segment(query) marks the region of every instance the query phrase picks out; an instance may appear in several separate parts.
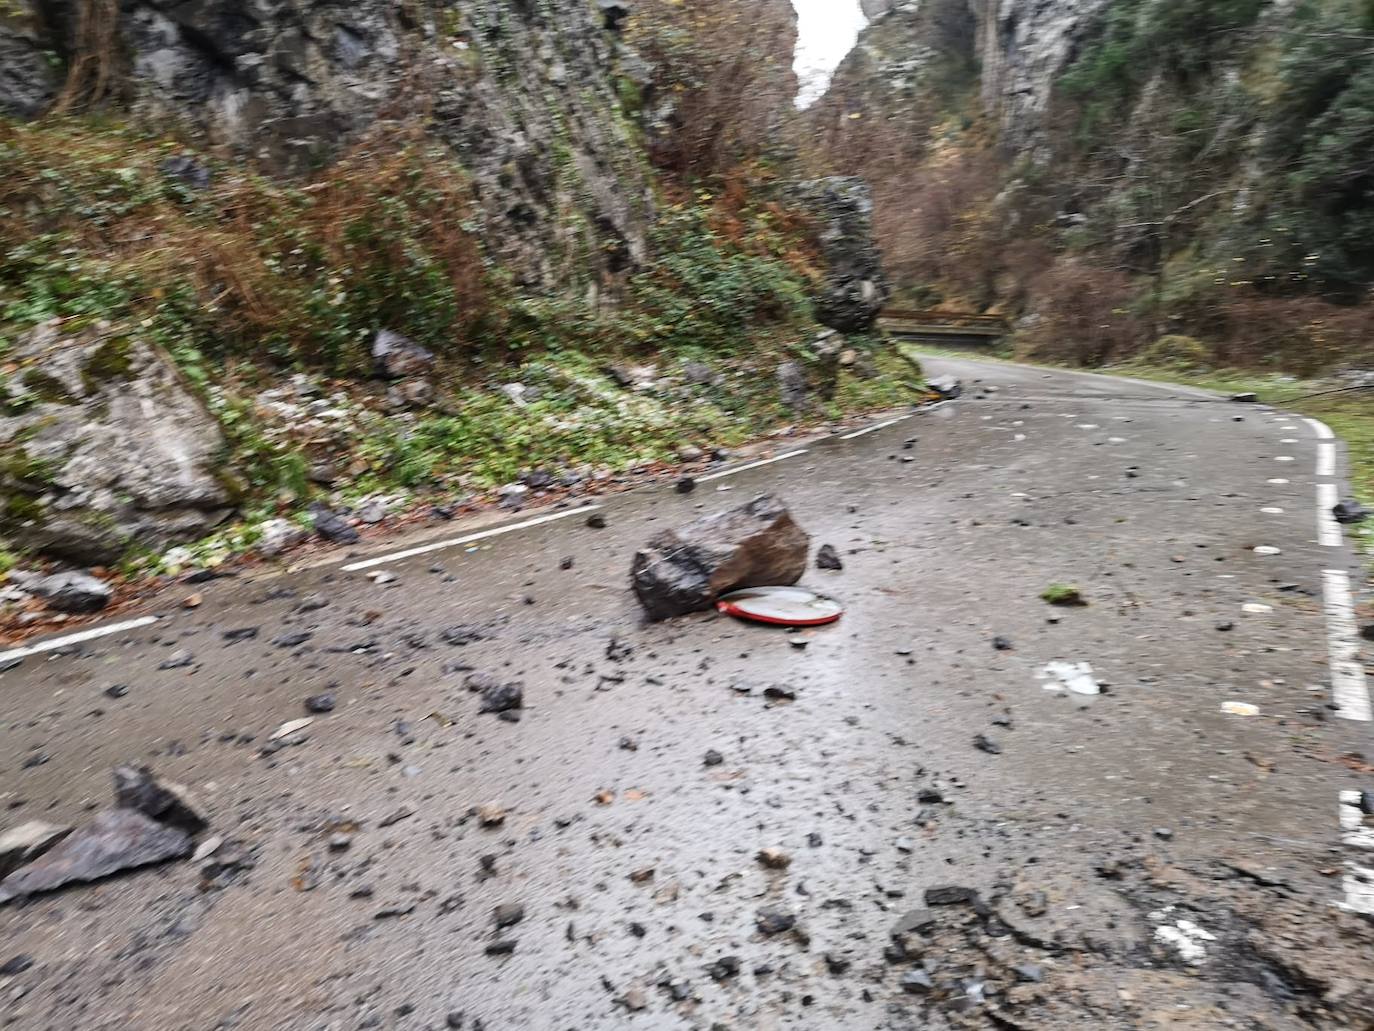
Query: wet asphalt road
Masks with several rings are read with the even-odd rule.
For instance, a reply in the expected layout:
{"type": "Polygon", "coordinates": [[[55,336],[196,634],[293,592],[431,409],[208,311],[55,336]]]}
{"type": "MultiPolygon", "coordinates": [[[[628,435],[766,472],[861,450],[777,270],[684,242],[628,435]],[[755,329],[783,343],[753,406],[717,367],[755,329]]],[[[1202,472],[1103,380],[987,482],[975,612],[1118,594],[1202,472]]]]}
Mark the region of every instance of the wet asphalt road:
{"type": "Polygon", "coordinates": [[[145,1029],[514,1028],[1371,1027],[1370,924],[1341,910],[1338,793],[1370,784],[1353,752],[1370,755],[1367,727],[1332,712],[1320,570],[1353,560],[1316,544],[1314,431],[1303,421],[1127,381],[934,359],[930,368],[998,387],[855,440],[828,439],[799,456],[675,495],[669,486],[609,500],[604,530],[574,518],[380,567],[396,578],[385,585],[335,567],[208,585],[201,608],[181,612],[170,595],[157,625],[29,661],[0,677],[6,826],[35,818],[75,823],[109,800],[109,768],[133,759],[191,787],[253,866],[205,880],[194,863],[175,863],[0,910],[0,941],[34,965],[0,981],[0,1021],[21,1028],[145,1029]],[[817,543],[835,544],[847,567],[804,579],[846,602],[846,618],[797,648],[785,633],[708,614],[646,627],[626,584],[633,549],[656,529],[767,490],[780,494],[817,543]],[[483,715],[464,682],[472,671],[524,682],[525,708],[518,724],[483,715]],[[1047,692],[1036,674],[1054,660],[1091,663],[1107,693],[1066,697],[1047,692]],[[295,744],[262,754],[271,733],[327,688],[338,700],[295,744]],[[933,905],[898,951],[888,932],[940,885],[976,890],[978,904],[933,905]],[[1055,580],[1081,585],[1088,607],[1052,609],[1037,596],[1055,580]],[[760,910],[781,910],[797,927],[767,936],[755,927],[760,910]],[[494,908],[521,904],[524,919],[498,931],[494,908]],[[756,860],[770,846],[791,856],[784,870],[756,860]],[[1223,714],[1227,700],[1258,705],[1259,717],[1223,714]],[[506,810],[500,826],[481,826],[480,806],[506,810]],[[445,644],[443,630],[459,625],[470,643],[445,644]],[[229,643],[224,632],[251,626],[257,638],[229,643]],[[293,648],[272,643],[297,630],[311,635],[293,648]],[[159,669],[180,648],[192,665],[159,669]],[[781,684],[796,700],[764,696],[781,684]]]}

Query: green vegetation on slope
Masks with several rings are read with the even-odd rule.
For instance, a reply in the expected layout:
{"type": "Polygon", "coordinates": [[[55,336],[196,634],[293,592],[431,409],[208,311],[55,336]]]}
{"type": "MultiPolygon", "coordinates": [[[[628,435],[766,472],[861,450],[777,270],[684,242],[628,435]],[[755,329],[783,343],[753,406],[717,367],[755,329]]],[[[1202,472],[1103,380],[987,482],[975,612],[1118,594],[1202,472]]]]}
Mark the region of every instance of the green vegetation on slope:
{"type": "MultiPolygon", "coordinates": [[[[812,361],[810,295],[816,273],[806,225],[788,210],[741,187],[683,189],[662,199],[650,261],[617,284],[603,284],[596,304],[574,289],[557,296],[522,292],[485,256],[474,226],[469,184],[451,152],[415,130],[365,139],[314,180],[284,183],[195,156],[212,175],[207,188],[167,171],[165,159],[187,153],[174,141],[84,120],[48,120],[28,125],[0,123],[0,352],[41,322],[57,319],[70,333],[108,322],[113,343],[96,352],[86,373],[103,381],[125,374],[119,343],[127,334],[158,343],[205,399],[231,441],[224,467],[244,484],[243,513],[250,520],[300,507],[325,492],[346,500],[372,492],[477,495],[530,470],[619,469],[672,457],[684,445],[733,445],[797,418],[780,404],[773,370],[782,359],[812,361]],[[370,342],[382,327],[402,332],[438,357],[434,402],[397,408],[371,374],[370,342]],[[343,413],[324,445],[296,414],[312,400],[343,413]],[[652,364],[656,387],[628,391],[606,374],[608,366],[652,364]],[[529,394],[517,403],[497,389],[515,382],[529,394]],[[709,374],[685,375],[689,363],[699,363],[709,374]]],[[[877,378],[842,375],[837,394],[815,416],[888,405],[911,395],[880,354],[877,378]]],[[[11,405],[41,402],[48,393],[40,370],[12,367],[5,371],[11,405]]],[[[252,532],[234,529],[224,538],[242,545],[252,532]]]]}

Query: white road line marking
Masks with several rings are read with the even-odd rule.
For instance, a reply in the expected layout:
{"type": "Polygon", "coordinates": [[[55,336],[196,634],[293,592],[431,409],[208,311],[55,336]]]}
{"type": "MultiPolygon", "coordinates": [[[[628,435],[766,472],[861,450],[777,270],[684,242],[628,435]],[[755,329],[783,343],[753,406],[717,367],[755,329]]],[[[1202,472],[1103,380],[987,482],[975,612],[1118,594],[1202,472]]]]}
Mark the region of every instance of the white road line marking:
{"type": "Polygon", "coordinates": [[[710,482],[724,477],[731,476],[747,471],[803,455],[808,453],[808,449],[801,449],[771,458],[750,463],[714,474],[697,478],[698,483],[710,482]]]}
{"type": "Polygon", "coordinates": [[[1314,430],[1319,440],[1334,440],[1334,434],[1332,430],[1322,422],[1313,418],[1305,418],[1304,421],[1314,430]]]}
{"type": "Polygon", "coordinates": [[[1323,570],[1323,591],[1328,636],[1333,697],[1338,716],[1345,719],[1367,722],[1374,719],[1363,666],[1359,658],[1360,649],[1349,576],[1345,570],[1323,570]]]}
{"type": "Polygon", "coordinates": [[[1317,477],[1332,477],[1336,474],[1334,442],[1325,442],[1319,446],[1316,473],[1317,477]]]}
{"type": "Polygon", "coordinates": [[[1352,862],[1347,862],[1343,883],[1346,900],[1339,907],[1352,912],[1374,915],[1374,869],[1364,867],[1352,862]]]}
{"type": "Polygon", "coordinates": [[[516,523],[437,542],[348,564],[341,567],[344,572],[355,572],[486,539],[547,523],[589,513],[598,510],[601,506],[591,505],[526,520],[516,523]]]}
{"type": "Polygon", "coordinates": [[[1272,478],[1266,481],[1271,485],[1287,485],[1290,481],[1285,478],[1272,478]]]}
{"type": "Polygon", "coordinates": [[[135,629],[158,622],[158,616],[145,616],[124,621],[102,625],[60,637],[39,642],[35,644],[6,651],[0,653],[0,663],[59,649],[68,645],[96,639],[124,631],[135,629]]]}
{"type": "Polygon", "coordinates": [[[1321,483],[1316,486],[1317,497],[1318,539],[1320,545],[1328,547],[1341,547],[1343,543],[1343,535],[1340,525],[1334,517],[1333,510],[1339,500],[1337,485],[1332,483],[1321,483]]]}
{"type": "Polygon", "coordinates": [[[1374,851],[1374,827],[1365,826],[1364,815],[1360,807],[1361,793],[1357,790],[1342,790],[1340,794],[1340,822],[1343,843],[1350,847],[1374,851]]]}
{"type": "Polygon", "coordinates": [[[898,424],[911,417],[909,416],[902,416],[855,431],[848,434],[842,435],[839,439],[847,441],[859,438],[866,435],[898,424]]]}

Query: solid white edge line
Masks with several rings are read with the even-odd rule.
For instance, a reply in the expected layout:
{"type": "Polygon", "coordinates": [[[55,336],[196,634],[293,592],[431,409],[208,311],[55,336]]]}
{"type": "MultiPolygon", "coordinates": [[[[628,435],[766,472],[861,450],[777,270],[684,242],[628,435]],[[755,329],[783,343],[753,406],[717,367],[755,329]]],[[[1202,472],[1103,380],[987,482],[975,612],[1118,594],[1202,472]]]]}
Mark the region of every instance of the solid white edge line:
{"type": "Polygon", "coordinates": [[[1364,827],[1364,815],[1360,807],[1361,793],[1357,790],[1342,790],[1340,794],[1340,821],[1343,843],[1350,847],[1374,851],[1374,828],[1364,827]]]}
{"type": "Polygon", "coordinates": [[[846,441],[856,439],[866,435],[898,424],[911,417],[909,416],[903,416],[880,423],[872,425],[851,433],[840,436],[840,440],[846,441]]]}
{"type": "Polygon", "coordinates": [[[68,645],[96,639],[127,630],[135,629],[158,622],[158,617],[152,615],[94,627],[57,638],[43,641],[27,646],[0,652],[0,663],[24,658],[38,654],[59,649],[68,645]]]}
{"type": "Polygon", "coordinates": [[[341,566],[343,572],[355,572],[494,537],[598,510],[601,506],[589,505],[530,519],[499,527],[371,558],[341,566]]]}
{"type": "Polygon", "coordinates": [[[1316,472],[1317,477],[1332,477],[1336,476],[1335,450],[1334,441],[1327,441],[1319,444],[1316,472]]]}
{"type": "Polygon", "coordinates": [[[1347,911],[1369,915],[1374,915],[1374,870],[1347,860],[1345,864],[1346,872],[1343,878],[1343,888],[1346,900],[1339,907],[1347,911]]]}
{"type": "Polygon", "coordinates": [[[720,472],[696,478],[696,482],[703,483],[712,481],[803,455],[808,453],[808,449],[800,449],[771,458],[761,460],[720,472]]]}
{"type": "Polygon", "coordinates": [[[1304,417],[1304,420],[1315,432],[1319,440],[1334,440],[1334,432],[1327,426],[1317,419],[1304,417]]]}
{"type": "Polygon", "coordinates": [[[1359,657],[1360,649],[1349,576],[1344,570],[1323,570],[1323,590],[1329,647],[1333,698],[1339,718],[1365,722],[1374,720],[1364,669],[1359,657]]]}
{"type": "Polygon", "coordinates": [[[1341,547],[1343,543],[1343,535],[1340,525],[1336,520],[1333,511],[1339,500],[1338,485],[1331,483],[1317,484],[1318,532],[1319,545],[1330,547],[1341,547]]]}

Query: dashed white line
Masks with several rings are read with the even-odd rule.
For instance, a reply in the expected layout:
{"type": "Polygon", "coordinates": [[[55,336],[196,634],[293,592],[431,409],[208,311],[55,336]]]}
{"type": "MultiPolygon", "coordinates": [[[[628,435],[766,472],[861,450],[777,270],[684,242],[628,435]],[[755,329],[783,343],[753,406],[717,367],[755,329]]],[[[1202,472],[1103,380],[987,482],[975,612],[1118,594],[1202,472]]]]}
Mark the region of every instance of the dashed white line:
{"type": "Polygon", "coordinates": [[[67,646],[150,625],[159,621],[157,616],[145,616],[124,621],[103,625],[56,638],[46,640],[27,646],[0,652],[0,664],[59,649],[67,646]]]}
{"type": "Polygon", "coordinates": [[[1343,537],[1340,525],[1334,517],[1333,510],[1338,503],[1339,497],[1337,485],[1333,483],[1321,483],[1316,486],[1317,498],[1318,540],[1320,545],[1327,547],[1342,547],[1343,537]]]}
{"type": "Polygon", "coordinates": [[[1339,716],[1345,719],[1367,722],[1374,718],[1362,662],[1349,575],[1343,570],[1328,569],[1323,571],[1323,590],[1329,648],[1333,698],[1339,716]]]}
{"type": "Polygon", "coordinates": [[[600,509],[599,505],[590,505],[525,520],[520,522],[404,550],[348,564],[341,567],[344,572],[355,572],[490,538],[579,515],[583,515],[600,509]]]}
{"type": "Polygon", "coordinates": [[[858,430],[841,436],[839,439],[847,441],[859,438],[866,435],[898,424],[912,417],[907,415],[899,417],[858,430]]]}
{"type": "Polygon", "coordinates": [[[697,478],[698,483],[709,482],[800,456],[808,453],[808,449],[799,449],[775,457],[750,463],[731,469],[697,478]]]}

